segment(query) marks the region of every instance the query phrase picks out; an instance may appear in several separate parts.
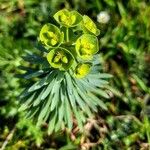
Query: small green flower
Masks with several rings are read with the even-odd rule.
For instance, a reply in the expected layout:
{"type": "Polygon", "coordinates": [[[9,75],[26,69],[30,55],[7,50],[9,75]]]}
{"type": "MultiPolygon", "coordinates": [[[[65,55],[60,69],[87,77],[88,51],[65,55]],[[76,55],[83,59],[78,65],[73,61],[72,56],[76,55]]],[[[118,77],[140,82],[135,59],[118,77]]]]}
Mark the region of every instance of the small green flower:
{"type": "Polygon", "coordinates": [[[54,16],[55,20],[61,25],[67,27],[73,27],[79,24],[82,20],[82,16],[76,11],[69,11],[66,9],[65,9],[58,11],[54,16]]]}
{"type": "Polygon", "coordinates": [[[91,33],[97,36],[100,34],[100,30],[98,29],[97,28],[95,24],[88,16],[84,15],[83,18],[82,25],[81,25],[83,29],[84,32],[87,33],[91,33]]]}
{"type": "Polygon", "coordinates": [[[83,78],[89,73],[91,68],[91,64],[89,63],[83,63],[85,64],[81,63],[77,65],[75,69],[75,77],[78,78],[83,78]]]}
{"type": "Polygon", "coordinates": [[[64,37],[63,32],[60,31],[59,28],[52,24],[48,23],[49,24],[45,24],[42,28],[40,32],[40,40],[42,43],[43,44],[49,48],[50,47],[55,47],[61,44],[63,40],[64,37]]]}
{"type": "Polygon", "coordinates": [[[58,48],[51,50],[47,55],[47,59],[49,63],[53,68],[57,68],[61,70],[66,70],[70,68],[74,61],[73,55],[66,49],[62,48],[58,48]]]}
{"type": "Polygon", "coordinates": [[[98,38],[97,40],[96,36],[88,34],[83,34],[82,36],[77,39],[75,48],[78,56],[82,59],[85,60],[89,60],[93,58],[93,55],[97,53],[99,49],[98,42],[98,38]]]}

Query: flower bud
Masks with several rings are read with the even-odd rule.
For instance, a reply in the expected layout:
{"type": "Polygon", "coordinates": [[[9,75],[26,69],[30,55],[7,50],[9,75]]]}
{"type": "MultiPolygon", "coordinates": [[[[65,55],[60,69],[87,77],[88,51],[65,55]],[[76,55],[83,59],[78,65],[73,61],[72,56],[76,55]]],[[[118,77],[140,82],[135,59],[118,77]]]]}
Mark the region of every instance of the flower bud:
{"type": "Polygon", "coordinates": [[[84,15],[83,18],[82,25],[81,25],[83,29],[84,32],[87,33],[91,33],[97,36],[100,34],[99,28],[98,30],[95,24],[88,16],[84,15]]]}
{"type": "Polygon", "coordinates": [[[86,76],[90,71],[91,65],[90,63],[86,63],[82,64],[78,64],[75,69],[75,77],[78,78],[82,78],[86,76]]]}

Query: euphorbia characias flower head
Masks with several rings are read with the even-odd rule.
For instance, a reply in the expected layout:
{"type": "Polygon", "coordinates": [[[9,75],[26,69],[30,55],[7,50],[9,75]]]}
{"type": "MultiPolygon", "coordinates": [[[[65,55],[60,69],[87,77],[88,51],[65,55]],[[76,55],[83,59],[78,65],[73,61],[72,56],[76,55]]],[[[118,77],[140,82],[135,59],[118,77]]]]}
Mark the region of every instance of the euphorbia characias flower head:
{"type": "Polygon", "coordinates": [[[89,73],[91,68],[91,64],[89,63],[81,63],[77,65],[75,69],[75,77],[78,78],[83,78],[89,73]]]}
{"type": "Polygon", "coordinates": [[[47,55],[47,59],[49,63],[49,64],[52,66],[50,67],[57,68],[60,70],[66,70],[70,68],[73,63],[74,59],[73,56],[69,51],[69,50],[62,48],[58,48],[51,50],[47,55]]]}
{"type": "Polygon", "coordinates": [[[61,32],[59,28],[52,24],[48,23],[49,24],[45,24],[42,28],[40,32],[40,40],[44,46],[50,47],[54,47],[59,45],[63,40],[64,36],[63,32],[61,32]]]}
{"type": "Polygon", "coordinates": [[[97,53],[99,49],[98,42],[98,38],[97,40],[96,36],[88,34],[83,34],[82,36],[77,39],[75,48],[78,56],[82,59],[85,60],[89,60],[93,58],[93,55],[97,53]]]}
{"type": "Polygon", "coordinates": [[[84,32],[87,33],[91,33],[97,36],[100,34],[99,28],[98,30],[95,24],[92,20],[92,19],[85,15],[83,16],[82,27],[84,32]]]}
{"type": "Polygon", "coordinates": [[[99,34],[99,30],[97,28],[95,24],[89,17],[85,15],[83,16],[76,11],[70,11],[66,9],[63,9],[54,14],[54,19],[56,20],[58,24],[54,25],[49,23],[44,25],[41,30],[40,32],[40,36],[39,37],[42,44],[47,50],[46,58],[51,67],[63,71],[73,70],[76,71],[76,76],[80,78],[85,76],[89,72],[89,68],[92,66],[88,64],[89,60],[91,62],[94,57],[93,56],[97,53],[99,49],[98,40],[96,36],[99,34]],[[73,32],[76,30],[83,30],[82,35],[78,38],[77,39],[78,36],[73,32]],[[78,65],[77,66],[75,70],[75,64],[80,64],[78,65]],[[82,63],[85,61],[87,63],[82,63]]]}
{"type": "Polygon", "coordinates": [[[82,18],[82,16],[76,11],[69,11],[66,9],[65,9],[58,11],[54,16],[55,20],[61,25],[67,27],[73,27],[77,25],[81,22],[82,18]]]}

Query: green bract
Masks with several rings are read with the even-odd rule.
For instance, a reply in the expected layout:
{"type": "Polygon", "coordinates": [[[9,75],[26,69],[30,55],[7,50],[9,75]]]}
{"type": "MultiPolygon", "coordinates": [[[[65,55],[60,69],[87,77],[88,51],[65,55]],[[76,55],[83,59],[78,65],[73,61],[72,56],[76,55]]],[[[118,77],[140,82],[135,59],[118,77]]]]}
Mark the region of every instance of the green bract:
{"type": "Polygon", "coordinates": [[[77,65],[75,69],[75,77],[78,78],[83,78],[90,72],[91,64],[89,63],[85,63],[83,64],[81,63],[77,65]]]}
{"type": "Polygon", "coordinates": [[[63,32],[61,32],[59,28],[52,24],[48,23],[49,24],[45,24],[42,28],[40,32],[40,40],[44,46],[49,47],[55,47],[59,45],[60,45],[63,40],[64,37],[63,32]]]}
{"type": "Polygon", "coordinates": [[[55,20],[61,25],[67,27],[72,27],[76,26],[81,22],[82,18],[82,16],[76,11],[69,11],[65,9],[58,11],[54,16],[55,20]]]}
{"type": "Polygon", "coordinates": [[[75,48],[78,56],[82,59],[84,60],[88,60],[93,58],[93,55],[97,53],[99,49],[98,42],[98,38],[97,40],[96,36],[88,34],[83,34],[82,36],[77,39],[75,48]]]}
{"type": "Polygon", "coordinates": [[[88,16],[84,15],[83,18],[82,24],[81,25],[83,29],[84,32],[87,33],[91,33],[97,36],[100,34],[99,28],[98,30],[95,24],[88,16]]]}
{"type": "Polygon", "coordinates": [[[73,60],[73,56],[67,49],[61,48],[57,48],[52,50],[47,54],[47,59],[49,63],[53,68],[57,68],[61,70],[66,70],[70,68],[73,63],[74,59],[73,60]]]}

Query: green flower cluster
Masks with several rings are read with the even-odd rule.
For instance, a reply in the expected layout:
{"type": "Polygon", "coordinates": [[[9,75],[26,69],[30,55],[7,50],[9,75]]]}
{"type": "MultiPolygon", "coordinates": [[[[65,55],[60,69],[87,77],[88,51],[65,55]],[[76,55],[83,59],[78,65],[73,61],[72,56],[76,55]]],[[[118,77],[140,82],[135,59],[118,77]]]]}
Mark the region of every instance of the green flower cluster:
{"type": "Polygon", "coordinates": [[[98,36],[100,32],[97,28],[95,24],[89,17],[85,15],[83,16],[76,11],[69,11],[65,9],[63,9],[54,14],[54,18],[59,25],[59,27],[55,25],[49,23],[44,25],[41,30],[40,33],[39,37],[40,41],[45,48],[46,48],[48,52],[46,56],[47,60],[49,63],[51,67],[64,71],[68,70],[69,69],[73,70],[74,76],[77,78],[82,78],[86,76],[90,71],[90,69],[92,65],[91,61],[92,61],[94,54],[98,53],[99,47],[98,40],[96,36],[98,36]],[[78,31],[82,31],[83,32],[78,32],[78,31]],[[78,33],[80,34],[75,34],[78,33]]]}

